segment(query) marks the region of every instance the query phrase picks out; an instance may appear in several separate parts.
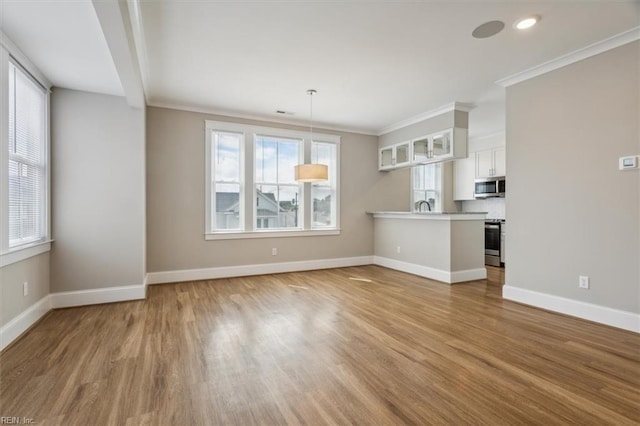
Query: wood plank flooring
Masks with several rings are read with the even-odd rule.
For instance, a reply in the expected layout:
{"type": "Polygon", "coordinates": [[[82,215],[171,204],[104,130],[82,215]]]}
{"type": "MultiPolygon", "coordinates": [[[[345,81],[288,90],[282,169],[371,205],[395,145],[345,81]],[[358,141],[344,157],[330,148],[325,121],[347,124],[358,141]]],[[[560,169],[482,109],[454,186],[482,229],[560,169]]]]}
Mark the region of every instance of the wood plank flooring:
{"type": "Polygon", "coordinates": [[[508,425],[531,424],[629,425],[640,423],[640,335],[536,309],[502,300],[500,284],[485,280],[451,286],[375,266],[150,286],[147,300],[52,311],[27,334],[0,355],[0,416],[32,417],[38,424],[78,425],[347,424],[386,425],[413,424],[458,424],[508,425]]]}

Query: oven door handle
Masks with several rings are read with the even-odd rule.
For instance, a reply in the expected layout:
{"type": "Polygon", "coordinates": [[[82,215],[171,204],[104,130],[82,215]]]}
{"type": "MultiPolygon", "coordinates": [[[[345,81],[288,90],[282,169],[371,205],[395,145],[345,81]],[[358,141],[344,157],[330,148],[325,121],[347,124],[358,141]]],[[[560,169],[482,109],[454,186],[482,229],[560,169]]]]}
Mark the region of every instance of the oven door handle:
{"type": "Polygon", "coordinates": [[[485,228],[488,229],[499,229],[500,227],[500,225],[495,225],[491,224],[493,225],[485,225],[485,228]]]}

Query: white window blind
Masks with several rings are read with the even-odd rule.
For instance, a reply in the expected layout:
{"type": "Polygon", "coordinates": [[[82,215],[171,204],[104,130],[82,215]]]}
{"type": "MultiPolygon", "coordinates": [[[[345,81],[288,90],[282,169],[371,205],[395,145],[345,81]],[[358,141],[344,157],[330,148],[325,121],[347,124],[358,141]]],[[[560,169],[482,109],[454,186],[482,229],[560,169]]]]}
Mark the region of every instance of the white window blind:
{"type": "Polygon", "coordinates": [[[8,67],[9,75],[8,95],[9,107],[8,163],[9,193],[8,203],[9,211],[9,248],[13,248],[26,244],[45,239],[47,234],[46,227],[46,166],[46,90],[31,79],[22,69],[10,62],[8,67]]]}

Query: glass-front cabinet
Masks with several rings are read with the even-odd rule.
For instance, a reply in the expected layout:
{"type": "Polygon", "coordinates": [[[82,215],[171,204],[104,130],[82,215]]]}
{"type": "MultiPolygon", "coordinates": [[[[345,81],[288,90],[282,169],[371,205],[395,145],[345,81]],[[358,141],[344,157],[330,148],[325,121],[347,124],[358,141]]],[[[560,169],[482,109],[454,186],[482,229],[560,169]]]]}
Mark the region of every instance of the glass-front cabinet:
{"type": "Polygon", "coordinates": [[[393,151],[393,145],[385,148],[380,149],[379,158],[379,169],[386,169],[394,167],[393,151]]]}
{"type": "Polygon", "coordinates": [[[442,133],[433,135],[432,138],[432,157],[436,158],[439,157],[451,156],[452,152],[452,130],[449,130],[442,133]]]}
{"type": "Polygon", "coordinates": [[[444,131],[425,136],[412,140],[413,152],[412,164],[422,164],[441,161],[446,158],[453,157],[453,129],[449,129],[444,131]]]}
{"type": "Polygon", "coordinates": [[[380,148],[379,153],[379,162],[378,166],[379,170],[389,170],[403,167],[434,163],[452,160],[458,158],[466,158],[468,150],[467,129],[457,128],[451,128],[418,137],[409,141],[399,143],[380,148]]]}
{"type": "Polygon", "coordinates": [[[413,156],[412,163],[418,163],[427,162],[429,159],[430,148],[429,145],[429,137],[424,137],[422,138],[416,139],[412,141],[413,149],[413,156]]]}
{"type": "Polygon", "coordinates": [[[379,170],[391,169],[408,166],[411,164],[411,156],[410,151],[411,145],[409,141],[408,141],[382,148],[379,150],[379,170]]]}

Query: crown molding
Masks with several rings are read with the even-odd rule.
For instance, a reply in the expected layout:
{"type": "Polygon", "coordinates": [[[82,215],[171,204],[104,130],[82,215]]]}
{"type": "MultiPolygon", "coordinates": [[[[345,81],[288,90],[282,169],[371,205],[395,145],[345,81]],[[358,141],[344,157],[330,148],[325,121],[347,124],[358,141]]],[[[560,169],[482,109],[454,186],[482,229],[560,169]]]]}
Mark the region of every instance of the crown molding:
{"type": "Polygon", "coordinates": [[[584,47],[533,67],[496,81],[495,83],[503,87],[507,87],[555,70],[596,55],[640,39],[640,26],[638,26],[619,34],[584,47]]]}
{"type": "Polygon", "coordinates": [[[498,131],[493,132],[485,134],[484,134],[480,136],[469,137],[469,141],[480,141],[491,138],[505,135],[505,130],[500,130],[498,131]]]}
{"type": "Polygon", "coordinates": [[[42,85],[48,90],[50,91],[52,86],[51,82],[20,49],[0,28],[0,46],[4,47],[9,54],[11,56],[16,60],[42,85]]]}
{"type": "Polygon", "coordinates": [[[453,102],[434,109],[395,123],[380,129],[376,135],[380,136],[402,128],[406,127],[451,111],[456,110],[465,112],[469,112],[475,106],[471,104],[458,102],[453,102]]]}
{"type": "MultiPolygon", "coordinates": [[[[259,121],[265,123],[275,123],[289,125],[304,128],[308,128],[308,122],[301,120],[288,120],[266,115],[252,114],[243,113],[235,111],[220,109],[197,106],[193,106],[169,102],[149,101],[147,106],[171,109],[222,116],[224,117],[248,120],[259,121]]],[[[314,130],[325,130],[359,134],[371,136],[378,136],[377,133],[369,129],[364,129],[343,127],[314,122],[314,130]]]]}

